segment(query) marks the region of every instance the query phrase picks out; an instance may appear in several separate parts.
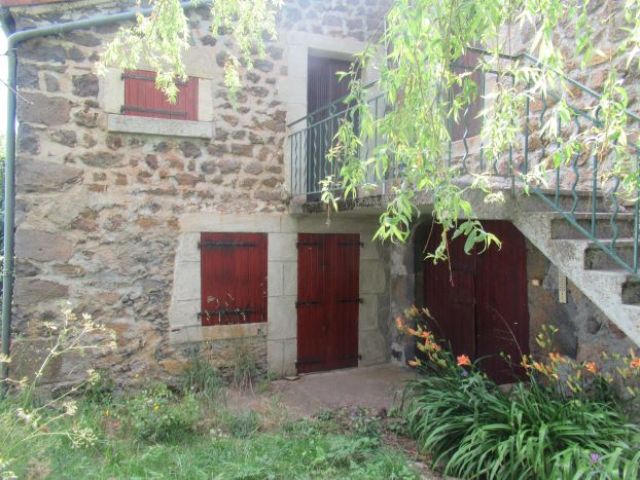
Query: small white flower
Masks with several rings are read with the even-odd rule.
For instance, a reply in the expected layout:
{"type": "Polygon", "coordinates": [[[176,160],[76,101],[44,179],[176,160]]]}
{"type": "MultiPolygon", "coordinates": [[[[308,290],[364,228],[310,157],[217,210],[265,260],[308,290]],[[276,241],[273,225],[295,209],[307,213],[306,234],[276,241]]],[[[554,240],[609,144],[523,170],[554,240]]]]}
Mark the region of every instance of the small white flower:
{"type": "Polygon", "coordinates": [[[77,411],[77,405],[75,401],[71,400],[70,400],[63,403],[63,407],[65,411],[65,415],[70,416],[74,416],[77,411]]]}

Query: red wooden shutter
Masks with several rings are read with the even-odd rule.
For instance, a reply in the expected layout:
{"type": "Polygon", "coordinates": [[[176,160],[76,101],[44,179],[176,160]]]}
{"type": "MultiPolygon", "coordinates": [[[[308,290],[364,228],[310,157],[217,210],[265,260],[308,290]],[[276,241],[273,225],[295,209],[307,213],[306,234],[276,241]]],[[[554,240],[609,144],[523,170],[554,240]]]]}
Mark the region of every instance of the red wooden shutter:
{"type": "Polygon", "coordinates": [[[263,322],[267,322],[267,234],[245,233],[202,233],[200,245],[201,251],[201,317],[203,325],[235,324],[263,322]]]}
{"type": "Polygon", "coordinates": [[[179,84],[179,92],[175,103],[171,103],[167,100],[166,95],[155,87],[155,73],[142,70],[132,70],[124,73],[125,89],[125,103],[122,108],[122,112],[126,115],[160,118],[191,120],[197,120],[198,90],[198,79],[190,76],[186,83],[179,84]]]}

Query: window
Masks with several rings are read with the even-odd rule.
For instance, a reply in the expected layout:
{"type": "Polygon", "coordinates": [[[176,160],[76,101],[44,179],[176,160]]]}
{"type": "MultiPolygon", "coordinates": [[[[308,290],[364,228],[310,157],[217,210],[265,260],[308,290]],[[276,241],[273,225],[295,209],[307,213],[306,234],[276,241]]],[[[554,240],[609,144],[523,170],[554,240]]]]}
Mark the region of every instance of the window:
{"type": "Polygon", "coordinates": [[[203,326],[267,322],[267,235],[254,233],[202,233],[200,242],[201,258],[201,321],[203,326]]]}
{"type": "Polygon", "coordinates": [[[187,81],[179,85],[179,92],[175,103],[171,103],[167,100],[166,95],[155,87],[155,72],[141,70],[133,70],[123,73],[125,97],[121,112],[127,115],[170,119],[193,120],[198,120],[198,79],[190,76],[187,81]]]}

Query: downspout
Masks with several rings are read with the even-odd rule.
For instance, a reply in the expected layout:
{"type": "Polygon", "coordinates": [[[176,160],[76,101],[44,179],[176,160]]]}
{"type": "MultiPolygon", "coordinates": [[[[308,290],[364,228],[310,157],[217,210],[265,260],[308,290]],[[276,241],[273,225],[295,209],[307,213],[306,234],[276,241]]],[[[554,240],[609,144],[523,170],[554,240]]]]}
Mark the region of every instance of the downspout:
{"type": "MultiPolygon", "coordinates": [[[[74,30],[133,20],[140,14],[145,15],[150,14],[153,8],[143,8],[120,13],[100,15],[84,19],[21,31],[8,35],[7,40],[8,73],[7,84],[7,112],[4,193],[4,255],[3,278],[2,307],[2,354],[9,358],[10,352],[11,314],[13,287],[15,203],[15,161],[16,129],[16,77],[17,61],[16,48],[21,42],[39,37],[59,34],[74,30]]],[[[9,367],[8,363],[1,363],[0,380],[0,393],[6,391],[9,367]]],[[[206,5],[211,2],[197,0],[181,2],[181,6],[185,11],[199,6],[206,5]]]]}

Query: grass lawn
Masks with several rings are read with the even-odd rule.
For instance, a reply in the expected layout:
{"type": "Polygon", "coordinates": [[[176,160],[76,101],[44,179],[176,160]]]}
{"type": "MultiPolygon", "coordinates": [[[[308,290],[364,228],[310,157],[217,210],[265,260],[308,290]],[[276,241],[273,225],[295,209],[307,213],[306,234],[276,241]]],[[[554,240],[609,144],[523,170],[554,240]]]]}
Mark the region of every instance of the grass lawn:
{"type": "Polygon", "coordinates": [[[75,414],[62,417],[41,435],[28,439],[30,430],[24,422],[15,422],[15,405],[5,404],[0,409],[0,474],[13,471],[17,478],[78,479],[360,479],[420,479],[420,472],[404,450],[389,445],[387,440],[391,434],[387,421],[364,409],[349,409],[325,412],[312,419],[291,419],[277,400],[264,393],[262,408],[251,410],[228,404],[224,388],[213,395],[175,395],[160,385],[135,393],[91,400],[81,399],[75,414]]]}

